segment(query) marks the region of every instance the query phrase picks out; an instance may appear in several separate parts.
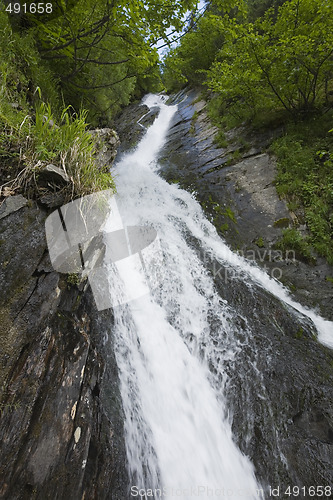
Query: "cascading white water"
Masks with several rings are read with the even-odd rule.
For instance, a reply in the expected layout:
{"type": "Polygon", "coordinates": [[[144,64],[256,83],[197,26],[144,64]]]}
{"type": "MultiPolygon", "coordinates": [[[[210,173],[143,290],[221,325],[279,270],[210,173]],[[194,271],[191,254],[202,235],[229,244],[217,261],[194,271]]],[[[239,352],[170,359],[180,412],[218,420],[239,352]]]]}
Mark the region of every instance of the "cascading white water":
{"type": "MultiPolygon", "coordinates": [[[[270,278],[262,271],[231,252],[205,217],[200,206],[192,196],[175,185],[169,185],[156,173],[157,155],[164,143],[171,119],[177,106],[167,106],[162,97],[149,95],[144,101],[149,107],[159,106],[161,112],[134,152],[126,155],[116,165],[117,187],[117,203],[124,226],[152,225],[158,233],[163,258],[150,274],[151,294],[115,308],[115,339],[125,417],[126,444],[132,484],[132,497],[140,497],[139,488],[147,490],[147,497],[172,499],[209,498],[255,499],[262,498],[252,465],[234,444],[228,413],[223,396],[216,394],[207,365],[207,356],[203,349],[204,344],[209,350],[211,323],[219,333],[219,358],[226,363],[233,360],[241,346],[235,339],[236,324],[228,304],[218,296],[213,283],[196,251],[188,244],[186,235],[190,234],[201,242],[202,249],[221,261],[240,269],[251,279],[312,318],[319,330],[320,338],[328,343],[331,324],[292,301],[282,286],[270,278]]],[[[121,282],[112,267],[109,277],[111,292],[114,296],[121,293],[121,282]]]]}

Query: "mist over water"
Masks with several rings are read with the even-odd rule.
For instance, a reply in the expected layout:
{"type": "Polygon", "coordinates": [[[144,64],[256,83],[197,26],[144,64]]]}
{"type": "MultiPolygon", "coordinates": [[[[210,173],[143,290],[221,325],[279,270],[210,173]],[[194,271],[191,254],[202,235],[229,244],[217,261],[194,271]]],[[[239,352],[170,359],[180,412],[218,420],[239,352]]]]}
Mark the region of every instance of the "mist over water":
{"type": "MultiPolygon", "coordinates": [[[[132,487],[156,490],[155,498],[180,498],[186,500],[192,498],[224,498],[248,500],[263,498],[258,492],[261,487],[256,480],[254,468],[248,458],[243,455],[234,442],[227,405],[222,392],[218,391],[208,368],[208,361],[218,354],[220,366],[225,366],[233,360],[242,346],[236,339],[237,323],[231,308],[217,293],[213,281],[199,256],[199,252],[208,252],[216,259],[240,270],[254,286],[261,286],[311,318],[318,328],[320,340],[332,346],[332,324],[294,302],[283,287],[259,269],[231,251],[219,237],[193,196],[176,185],[170,185],[158,175],[158,154],[165,141],[169,126],[177,107],[165,105],[165,97],[148,95],[143,102],[150,107],[159,106],[160,113],[134,152],[125,155],[116,165],[117,187],[117,206],[124,226],[151,226],[157,231],[158,241],[150,251],[146,272],[149,277],[150,293],[114,308],[115,320],[114,332],[125,419],[126,446],[132,487]],[[195,249],[189,242],[188,234],[199,242],[200,249],[195,249]],[[213,343],[212,326],[219,339],[218,348],[213,343]],[[164,488],[163,497],[157,491],[164,488]]],[[[116,297],[122,294],[121,273],[110,267],[109,278],[111,294],[116,297]]],[[[220,388],[227,381],[227,375],[223,371],[219,374],[220,388]]],[[[133,275],[133,288],[137,278],[133,275]]]]}

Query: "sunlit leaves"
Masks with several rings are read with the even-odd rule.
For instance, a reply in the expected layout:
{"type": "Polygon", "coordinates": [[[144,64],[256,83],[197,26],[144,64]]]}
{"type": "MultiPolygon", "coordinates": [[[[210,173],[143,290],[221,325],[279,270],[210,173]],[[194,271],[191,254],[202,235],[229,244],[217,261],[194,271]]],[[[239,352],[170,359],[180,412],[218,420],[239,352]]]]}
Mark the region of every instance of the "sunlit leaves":
{"type": "Polygon", "coordinates": [[[199,20],[196,25],[196,29],[189,31],[183,39],[180,45],[170,52],[164,63],[165,67],[164,75],[166,80],[169,80],[168,84],[172,84],[172,80],[182,83],[190,82],[193,86],[203,81],[205,77],[202,70],[208,70],[212,63],[224,40],[225,32],[224,24],[221,17],[207,12],[206,15],[199,20]]]}
{"type": "Polygon", "coordinates": [[[263,100],[268,99],[294,114],[300,112],[309,111],[326,98],[325,94],[333,74],[333,7],[331,3],[319,0],[292,0],[282,5],[275,23],[273,10],[268,11],[263,19],[258,20],[254,25],[249,23],[239,25],[226,20],[225,25],[226,32],[225,43],[208,73],[208,84],[211,89],[221,93],[230,99],[241,98],[249,105],[261,105],[263,100]]]}
{"type": "Polygon", "coordinates": [[[60,83],[66,98],[77,107],[83,104],[90,109],[96,107],[97,112],[104,114],[105,109],[110,114],[120,106],[127,103],[135,88],[136,79],[140,78],[140,86],[147,76],[156,75],[158,59],[156,49],[152,47],[158,39],[167,39],[167,33],[171,26],[180,31],[185,23],[184,14],[190,9],[195,9],[196,0],[160,0],[156,2],[152,0],[135,0],[114,2],[110,0],[57,0],[57,16],[51,16],[47,19],[34,20],[38,26],[35,32],[40,52],[45,61],[60,78],[60,83]]]}

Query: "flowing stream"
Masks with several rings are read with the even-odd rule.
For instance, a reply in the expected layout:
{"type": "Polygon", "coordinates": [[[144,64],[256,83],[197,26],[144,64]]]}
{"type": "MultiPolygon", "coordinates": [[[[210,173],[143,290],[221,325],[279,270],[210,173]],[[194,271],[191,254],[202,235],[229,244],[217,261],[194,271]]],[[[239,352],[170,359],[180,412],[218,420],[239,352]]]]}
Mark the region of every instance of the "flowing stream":
{"type": "MultiPolygon", "coordinates": [[[[224,367],[231,363],[242,346],[235,336],[236,322],[231,308],[217,293],[212,278],[206,269],[203,256],[209,254],[219,261],[240,270],[252,287],[261,286],[313,320],[319,332],[319,340],[333,347],[332,324],[293,301],[284,288],[258,268],[230,250],[219,236],[192,195],[175,185],[170,185],[158,175],[158,153],[164,145],[170,122],[178,106],[166,106],[164,97],[149,95],[144,101],[149,107],[158,106],[161,111],[133,153],[125,154],[115,166],[117,189],[117,206],[124,226],[152,226],[159,235],[151,251],[150,262],[146,270],[149,276],[150,292],[127,303],[122,303],[114,308],[116,356],[119,369],[125,420],[126,443],[132,488],[128,498],[157,498],[174,499],[206,498],[255,499],[262,498],[253,466],[237,447],[233,439],[227,404],[208,368],[208,361],[218,349],[219,366],[224,367]],[[219,337],[218,348],[211,332],[212,323],[219,337]],[[191,243],[191,239],[201,243],[197,248],[191,243]]],[[[115,297],[122,293],[121,279],[114,268],[110,268],[109,275],[111,294],[115,297]]],[[[223,371],[219,375],[219,387],[223,388],[228,376],[223,371]]],[[[132,286],[136,286],[134,271],[132,286]]]]}

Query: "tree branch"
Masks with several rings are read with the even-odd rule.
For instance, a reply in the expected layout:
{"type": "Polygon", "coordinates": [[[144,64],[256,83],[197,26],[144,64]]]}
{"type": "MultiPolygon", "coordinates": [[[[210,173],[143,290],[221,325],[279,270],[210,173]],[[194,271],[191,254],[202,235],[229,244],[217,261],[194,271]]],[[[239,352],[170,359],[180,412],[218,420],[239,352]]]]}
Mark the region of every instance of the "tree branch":
{"type": "Polygon", "coordinates": [[[109,88],[129,78],[133,78],[139,76],[135,74],[131,74],[133,75],[127,75],[119,80],[116,81],[111,83],[112,84],[106,84],[95,86],[86,86],[80,85],[74,82],[71,82],[71,85],[75,86],[75,87],[86,90],[95,90],[100,89],[109,88]]]}

